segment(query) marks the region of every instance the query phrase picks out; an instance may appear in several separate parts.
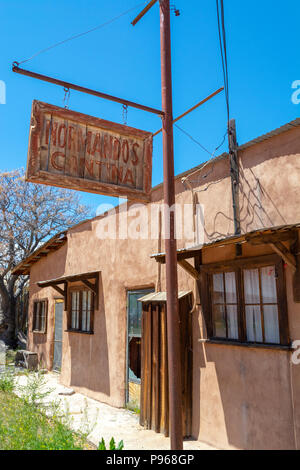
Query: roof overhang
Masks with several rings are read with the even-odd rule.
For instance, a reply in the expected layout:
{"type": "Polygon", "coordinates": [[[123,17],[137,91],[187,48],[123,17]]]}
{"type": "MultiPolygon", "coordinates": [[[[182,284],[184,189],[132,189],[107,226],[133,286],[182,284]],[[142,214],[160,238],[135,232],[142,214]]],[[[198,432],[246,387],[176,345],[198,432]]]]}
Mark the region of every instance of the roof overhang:
{"type": "Polygon", "coordinates": [[[82,283],[95,294],[95,303],[98,309],[98,302],[99,294],[98,296],[99,276],[99,270],[94,272],[90,272],[70,275],[50,280],[40,281],[36,283],[40,288],[52,287],[59,293],[63,296],[66,310],[68,305],[68,289],[69,283],[76,282],[80,282],[82,283]],[[93,283],[90,281],[94,281],[93,283]]]}
{"type": "Polygon", "coordinates": [[[45,243],[39,248],[36,250],[24,260],[17,265],[12,271],[12,274],[17,275],[30,275],[30,270],[32,265],[42,258],[46,256],[51,252],[53,252],[57,250],[65,244],[67,240],[67,230],[54,236],[45,243]]]}
{"type": "MultiPolygon", "coordinates": [[[[299,224],[289,225],[256,230],[245,234],[231,236],[200,245],[194,246],[187,248],[177,250],[177,260],[179,261],[189,259],[199,255],[202,250],[208,248],[247,243],[254,245],[269,244],[273,244],[278,242],[293,241],[297,236],[297,231],[300,227],[300,222],[299,224]]],[[[165,265],[165,253],[151,254],[151,258],[155,258],[156,261],[165,265]]]]}
{"type": "MultiPolygon", "coordinates": [[[[251,245],[269,245],[276,254],[280,256],[287,265],[291,268],[294,273],[299,269],[299,262],[297,265],[297,258],[293,251],[282,243],[285,242],[290,242],[296,246],[298,242],[298,229],[300,228],[300,224],[296,224],[292,225],[288,225],[263,229],[258,230],[237,236],[232,236],[204,244],[200,246],[183,249],[177,251],[177,263],[192,277],[199,282],[200,278],[200,272],[186,260],[199,256],[202,250],[210,248],[214,248],[231,245],[241,246],[242,244],[247,243],[251,245]]],[[[164,264],[166,259],[165,252],[151,255],[159,263],[164,264]]]]}
{"type": "MultiPolygon", "coordinates": [[[[153,303],[157,302],[158,303],[167,301],[167,293],[165,292],[158,292],[154,293],[150,293],[138,299],[138,301],[139,301],[143,303],[153,303]]],[[[183,298],[192,294],[192,291],[180,291],[178,294],[178,300],[182,299],[183,298]]]]}

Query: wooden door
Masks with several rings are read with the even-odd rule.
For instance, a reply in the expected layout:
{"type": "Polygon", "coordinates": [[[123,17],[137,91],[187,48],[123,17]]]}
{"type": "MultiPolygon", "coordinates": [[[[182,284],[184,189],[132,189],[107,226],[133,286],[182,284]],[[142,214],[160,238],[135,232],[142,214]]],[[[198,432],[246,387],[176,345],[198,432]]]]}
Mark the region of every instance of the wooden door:
{"type": "MultiPolygon", "coordinates": [[[[147,429],[151,429],[158,433],[163,433],[169,437],[169,412],[168,389],[168,368],[167,335],[166,302],[143,303],[142,325],[141,362],[141,391],[140,424],[147,429]]],[[[187,296],[179,300],[179,309],[181,325],[180,333],[181,337],[182,392],[183,410],[183,437],[187,437],[191,436],[192,416],[192,336],[191,297],[187,296]]]]}
{"type": "Polygon", "coordinates": [[[62,345],[63,323],[63,312],[64,304],[62,300],[55,300],[55,322],[54,343],[54,347],[53,366],[53,370],[57,371],[61,371],[62,353],[62,345]]]}

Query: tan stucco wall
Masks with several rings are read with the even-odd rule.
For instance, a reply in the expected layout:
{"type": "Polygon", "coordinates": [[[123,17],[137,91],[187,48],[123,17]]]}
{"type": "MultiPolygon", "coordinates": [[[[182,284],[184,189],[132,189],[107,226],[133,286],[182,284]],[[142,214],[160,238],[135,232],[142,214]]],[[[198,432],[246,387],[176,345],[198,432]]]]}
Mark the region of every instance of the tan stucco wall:
{"type": "MultiPolygon", "coordinates": [[[[49,296],[49,312],[47,337],[30,333],[28,343],[30,349],[37,350],[50,369],[52,361],[54,290],[50,289],[39,290],[35,282],[88,271],[101,271],[99,311],[95,311],[94,336],[64,332],[61,382],[92,397],[118,407],[124,406],[125,397],[126,323],[126,290],[154,286],[156,282],[158,266],[149,255],[158,251],[158,240],[100,240],[97,235],[98,218],[75,227],[69,231],[67,244],[38,262],[31,268],[30,291],[30,309],[34,298],[49,296]]],[[[203,335],[203,321],[200,307],[193,314],[194,353],[193,378],[193,436],[221,447],[254,448],[295,448],[295,424],[300,437],[300,373],[295,365],[290,375],[290,352],[203,344],[198,341],[203,335]],[[295,410],[292,407],[291,376],[293,388],[295,410]]],[[[242,228],[247,230],[266,226],[300,222],[300,192],[295,189],[300,177],[299,155],[300,141],[300,129],[295,129],[268,141],[254,146],[241,152],[241,196],[242,228]]],[[[230,178],[228,160],[223,158],[190,178],[199,202],[204,205],[205,225],[205,241],[216,239],[233,233],[230,178]]],[[[291,339],[300,338],[300,305],[293,302],[290,268],[286,270],[290,331],[291,339]]],[[[234,248],[204,249],[203,262],[207,263],[235,258],[234,248]]],[[[176,200],[178,204],[192,203],[192,195],[179,178],[176,182],[176,200]]],[[[179,267],[179,289],[194,289],[194,280],[179,267]]],[[[271,252],[271,248],[243,246],[243,255],[247,257],[271,252]]],[[[153,203],[162,202],[162,187],[157,187],[152,194],[153,203]]],[[[162,272],[162,289],[165,289],[164,266],[162,272]]],[[[178,248],[185,246],[185,240],[178,240],[178,248]]]]}

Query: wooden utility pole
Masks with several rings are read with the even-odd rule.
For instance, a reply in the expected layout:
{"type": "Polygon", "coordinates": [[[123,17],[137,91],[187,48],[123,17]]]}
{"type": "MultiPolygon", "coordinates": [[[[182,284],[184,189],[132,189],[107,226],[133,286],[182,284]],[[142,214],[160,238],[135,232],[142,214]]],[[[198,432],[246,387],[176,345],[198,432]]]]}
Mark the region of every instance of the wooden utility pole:
{"type": "Polygon", "coordinates": [[[234,221],[234,225],[235,235],[240,235],[241,233],[240,211],[239,204],[239,168],[236,132],[236,123],[234,119],[229,121],[228,128],[229,154],[230,152],[230,169],[232,192],[232,200],[234,221]]]}

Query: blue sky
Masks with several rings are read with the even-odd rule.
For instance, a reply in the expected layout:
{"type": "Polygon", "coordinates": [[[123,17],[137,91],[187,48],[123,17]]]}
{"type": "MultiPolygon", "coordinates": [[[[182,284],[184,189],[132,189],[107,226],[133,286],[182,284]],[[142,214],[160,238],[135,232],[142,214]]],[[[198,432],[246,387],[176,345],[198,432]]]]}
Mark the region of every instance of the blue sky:
{"type": "MultiPolygon", "coordinates": [[[[293,104],[291,100],[293,82],[300,79],[299,30],[300,0],[275,1],[271,0],[225,0],[231,115],[237,122],[238,143],[243,143],[300,116],[300,105],[293,104]]],[[[6,83],[6,105],[0,105],[0,142],[1,170],[8,170],[26,166],[30,111],[32,100],[36,99],[63,107],[64,92],[62,88],[12,73],[11,62],[23,60],[43,48],[109,20],[141,2],[137,0],[1,0],[0,4],[1,12],[1,33],[0,79],[6,83]]],[[[157,4],[134,29],[130,23],[141,7],[110,25],[45,53],[22,65],[26,68],[154,107],[161,108],[159,21],[157,4]]],[[[223,80],[217,31],[215,0],[173,0],[181,14],[178,18],[172,15],[172,44],[174,116],[180,114],[200,100],[223,85],[223,80]]],[[[226,130],[225,96],[221,94],[181,121],[179,125],[212,152],[219,145],[226,130]]],[[[69,106],[73,110],[122,123],[122,105],[71,91],[69,106]]],[[[174,132],[175,152],[175,172],[180,173],[207,160],[207,154],[175,128],[174,132]]],[[[128,125],[153,132],[161,127],[159,117],[129,108],[128,113],[128,125]]],[[[162,182],[162,144],[161,135],[154,139],[153,168],[153,185],[162,182]]],[[[83,201],[95,209],[100,203],[113,201],[107,197],[82,193],[83,201]]],[[[227,140],[220,152],[227,149],[227,140]]]]}

